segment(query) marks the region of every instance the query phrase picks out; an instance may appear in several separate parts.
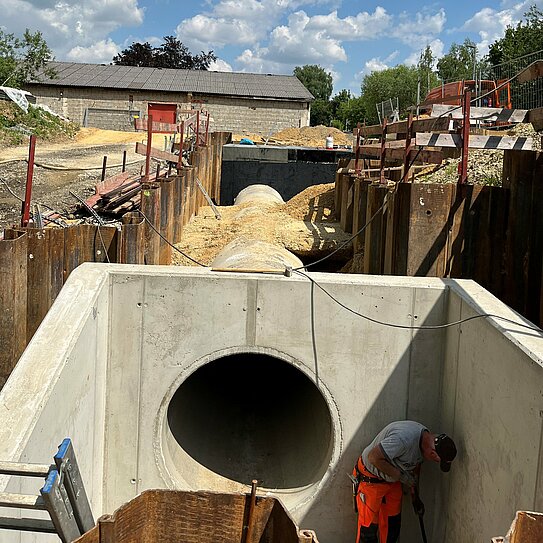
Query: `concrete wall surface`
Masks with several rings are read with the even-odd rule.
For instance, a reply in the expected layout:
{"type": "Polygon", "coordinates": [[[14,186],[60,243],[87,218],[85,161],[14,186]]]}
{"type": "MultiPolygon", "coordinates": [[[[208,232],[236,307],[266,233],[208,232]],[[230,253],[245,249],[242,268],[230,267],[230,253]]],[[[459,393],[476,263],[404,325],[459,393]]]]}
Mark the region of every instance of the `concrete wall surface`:
{"type": "Polygon", "coordinates": [[[309,126],[310,103],[287,100],[269,100],[211,95],[193,95],[177,92],[143,91],[135,89],[118,89],[65,87],[29,84],[26,88],[36,96],[38,104],[47,105],[55,112],[85,126],[119,130],[133,130],[133,114],[148,115],[148,102],[157,103],[176,103],[182,109],[190,109],[191,101],[205,108],[212,117],[210,131],[231,131],[235,133],[249,132],[268,136],[286,128],[309,126]]]}
{"type": "MultiPolygon", "coordinates": [[[[441,474],[436,464],[423,467],[422,494],[427,507],[426,520],[430,538],[446,541],[469,540],[458,534],[493,534],[500,521],[510,525],[509,508],[532,509],[540,480],[541,404],[543,337],[537,333],[489,319],[479,319],[448,329],[418,330],[388,327],[348,313],[305,277],[213,272],[209,269],[83,264],[72,275],[0,395],[0,419],[10,423],[0,427],[0,459],[48,462],[63,437],[72,437],[96,517],[114,509],[147,488],[165,488],[246,491],[252,478],[260,479],[259,491],[280,497],[301,528],[315,529],[321,541],[352,541],[357,531],[348,473],[362,450],[386,423],[406,418],[418,420],[436,432],[446,431],[456,439],[461,453],[449,474],[441,474]],[[515,400],[499,406],[506,393],[515,400]],[[496,405],[501,417],[490,416],[496,405]],[[503,374],[502,387],[493,393],[503,374]],[[491,496],[488,508],[483,491],[491,496]]],[[[363,315],[404,326],[432,325],[482,312],[505,313],[518,323],[526,322],[470,281],[312,273],[311,277],[341,302],[363,315]]],[[[402,538],[408,541],[419,538],[418,523],[405,499],[402,538]]],[[[16,483],[3,477],[0,488],[16,489],[16,483]]],[[[42,541],[44,536],[24,536],[16,541],[42,541]]],[[[0,534],[0,541],[14,541],[13,534],[0,534]]]]}
{"type": "MultiPolygon", "coordinates": [[[[443,480],[438,495],[442,501],[451,504],[445,511],[446,522],[436,522],[434,534],[446,541],[490,541],[491,536],[505,535],[517,510],[543,511],[543,357],[541,333],[499,319],[489,318],[472,320],[458,327],[449,328],[447,332],[446,352],[443,363],[442,404],[442,423],[458,440],[458,469],[451,470],[448,480],[443,480]]],[[[470,281],[457,281],[452,288],[446,319],[450,322],[484,313],[503,316],[515,322],[526,322],[477,284],[470,281]]]]}

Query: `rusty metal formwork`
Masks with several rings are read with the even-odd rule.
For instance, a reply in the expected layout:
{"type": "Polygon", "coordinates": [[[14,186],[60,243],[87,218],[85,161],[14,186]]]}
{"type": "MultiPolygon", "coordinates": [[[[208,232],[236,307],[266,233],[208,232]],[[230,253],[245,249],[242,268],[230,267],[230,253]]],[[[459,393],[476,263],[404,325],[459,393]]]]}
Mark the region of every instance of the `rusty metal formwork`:
{"type": "Polygon", "coordinates": [[[343,229],[354,236],[354,254],[364,251],[364,258],[352,269],[356,273],[360,273],[467,278],[473,279],[513,308],[537,324],[543,324],[543,201],[539,196],[543,174],[543,153],[534,151],[511,151],[504,151],[503,187],[462,184],[397,183],[389,186],[355,174],[346,167],[336,177],[336,215],[343,229]]]}
{"type": "MultiPolygon", "coordinates": [[[[183,228],[206,202],[197,184],[196,177],[207,194],[212,196],[220,194],[222,146],[232,138],[230,133],[214,133],[209,135],[208,145],[197,147],[192,154],[193,164],[174,171],[172,175],[154,177],[147,185],[138,180],[140,212],[127,213],[122,219],[122,224],[119,228],[97,224],[82,224],[59,228],[16,227],[5,230],[3,239],[0,239],[0,305],[2,309],[0,316],[0,389],[4,383],[70,274],[76,267],[85,262],[141,264],[171,264],[172,248],[163,238],[175,244],[180,241],[183,228]]],[[[97,204],[101,196],[120,189],[118,185],[130,180],[126,174],[119,174],[112,180],[106,180],[97,187],[97,194],[89,205],[97,204]]]]}
{"type": "Polygon", "coordinates": [[[314,532],[307,530],[300,531],[281,502],[274,498],[240,494],[215,493],[202,491],[194,492],[166,490],[148,490],[122,506],[111,515],[101,516],[94,528],[76,540],[76,543],[276,543],[318,543],[314,532]]]}

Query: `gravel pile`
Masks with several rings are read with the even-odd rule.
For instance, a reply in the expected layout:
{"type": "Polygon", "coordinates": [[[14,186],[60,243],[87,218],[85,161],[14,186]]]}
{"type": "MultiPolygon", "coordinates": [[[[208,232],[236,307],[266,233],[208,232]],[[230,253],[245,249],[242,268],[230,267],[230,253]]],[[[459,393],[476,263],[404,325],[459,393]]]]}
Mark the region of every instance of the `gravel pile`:
{"type": "MultiPolygon", "coordinates": [[[[475,150],[470,150],[468,161],[468,182],[476,184],[501,185],[502,172],[503,168],[503,151],[475,150]]],[[[434,172],[418,177],[418,182],[437,183],[442,183],[457,182],[458,174],[458,165],[461,159],[446,159],[441,166],[437,168],[434,172]]],[[[541,151],[542,147],[542,135],[534,130],[531,124],[520,124],[511,129],[504,131],[496,132],[496,135],[509,136],[516,136],[532,138],[533,149],[541,151]]]]}

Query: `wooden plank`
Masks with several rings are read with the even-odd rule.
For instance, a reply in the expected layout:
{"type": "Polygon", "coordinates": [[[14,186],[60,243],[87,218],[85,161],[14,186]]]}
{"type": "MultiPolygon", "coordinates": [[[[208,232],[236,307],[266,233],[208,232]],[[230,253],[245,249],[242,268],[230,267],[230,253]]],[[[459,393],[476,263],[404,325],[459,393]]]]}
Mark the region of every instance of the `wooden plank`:
{"type": "MultiPolygon", "coordinates": [[[[532,150],[532,139],[525,137],[493,136],[475,135],[469,134],[469,149],[476,149],[499,150],[532,150]]],[[[416,145],[421,146],[452,148],[462,148],[462,136],[459,134],[418,133],[416,135],[416,145]]]]}
{"type": "MultiPolygon", "coordinates": [[[[446,117],[435,117],[435,118],[413,119],[413,130],[422,132],[431,131],[446,131],[452,129],[450,119],[446,117]]],[[[388,124],[387,125],[387,134],[406,134],[408,126],[407,120],[397,122],[388,124]]],[[[372,126],[360,127],[360,134],[365,137],[382,135],[382,125],[370,125],[372,126]]],[[[353,135],[356,135],[358,128],[353,128],[353,135]]]]}
{"type": "MultiPolygon", "coordinates": [[[[418,149],[414,149],[411,153],[410,158],[410,162],[417,164],[427,163],[440,164],[443,160],[443,156],[442,152],[438,150],[418,149]]],[[[403,162],[405,153],[403,146],[403,142],[399,141],[393,146],[387,146],[386,155],[386,161],[399,161],[403,162]]],[[[360,156],[367,158],[379,158],[380,152],[380,144],[367,144],[360,147],[360,156]]]]}
{"type": "MultiPolygon", "coordinates": [[[[173,153],[166,151],[164,151],[151,147],[151,152],[150,154],[151,158],[177,163],[179,157],[173,153]]],[[[147,145],[137,141],[135,152],[142,155],[146,155],[147,151],[147,145]]]]}
{"type": "Polygon", "coordinates": [[[0,389],[2,388],[26,346],[27,285],[27,236],[18,232],[10,233],[6,231],[4,240],[0,240],[0,343],[0,389]]]}
{"type": "Polygon", "coordinates": [[[538,131],[543,130],[543,107],[539,108],[533,109],[529,111],[528,120],[533,126],[534,130],[538,131]]]}
{"type": "MultiPolygon", "coordinates": [[[[470,112],[470,121],[480,120],[484,120],[492,122],[517,123],[525,122],[528,114],[528,110],[520,109],[494,108],[488,107],[471,107],[470,112]]],[[[459,106],[439,104],[437,104],[432,107],[431,117],[435,117],[451,115],[453,119],[463,119],[462,110],[459,106]]]]}

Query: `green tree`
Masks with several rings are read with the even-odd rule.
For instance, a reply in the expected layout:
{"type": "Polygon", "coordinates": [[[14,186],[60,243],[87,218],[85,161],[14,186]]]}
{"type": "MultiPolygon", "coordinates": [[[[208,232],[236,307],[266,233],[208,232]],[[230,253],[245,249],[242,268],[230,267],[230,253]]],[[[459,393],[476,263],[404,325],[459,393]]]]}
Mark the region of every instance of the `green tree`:
{"type": "Polygon", "coordinates": [[[187,47],[173,35],[163,37],[164,43],[157,47],[152,47],[148,42],[142,43],[135,42],[128,48],[124,50],[113,58],[113,63],[118,65],[182,69],[207,70],[211,62],[217,58],[213,51],[206,53],[202,52],[196,55],[192,55],[187,47]]]}
{"type": "Polygon", "coordinates": [[[398,66],[380,71],[376,71],[364,77],[361,87],[361,99],[366,116],[366,121],[372,124],[380,122],[379,121],[376,105],[386,100],[391,99],[398,98],[399,102],[400,112],[405,115],[407,108],[416,104],[417,96],[417,89],[419,78],[419,71],[416,66],[412,66],[398,65],[398,66]]]}
{"type": "Polygon", "coordinates": [[[155,66],[154,51],[153,47],[148,42],[142,43],[134,42],[126,49],[125,49],[119,54],[113,57],[113,63],[117,65],[145,67],[155,66]]]}
{"type": "Polygon", "coordinates": [[[351,130],[359,123],[363,123],[367,119],[367,115],[363,98],[361,97],[352,97],[346,104],[345,102],[340,105],[339,110],[338,117],[345,119],[345,128],[351,130]]]}
{"type": "Polygon", "coordinates": [[[503,37],[491,44],[489,48],[488,58],[490,65],[495,65],[543,49],[543,12],[534,5],[532,5],[528,12],[524,14],[525,20],[518,23],[516,27],[508,26],[503,37]]]}
{"type": "Polygon", "coordinates": [[[429,45],[424,49],[421,53],[417,67],[419,74],[419,78],[421,85],[421,101],[428,92],[439,84],[439,80],[434,70],[434,65],[436,60],[429,45]]]}
{"type": "Polygon", "coordinates": [[[317,99],[311,104],[310,121],[310,125],[313,126],[323,125],[328,126],[330,125],[332,119],[330,102],[327,100],[317,99]]]}
{"type": "Polygon", "coordinates": [[[449,52],[440,59],[437,64],[437,69],[440,79],[446,82],[455,81],[459,81],[465,79],[473,79],[474,65],[475,67],[477,49],[476,44],[467,37],[461,45],[454,43],[449,47],[449,52]]]}
{"type": "Polygon", "coordinates": [[[344,104],[347,104],[352,97],[349,90],[343,89],[333,97],[330,101],[331,115],[333,120],[337,121],[336,126],[341,129],[345,129],[345,123],[346,119],[345,115],[346,111],[344,104]]]}
{"type": "Polygon", "coordinates": [[[53,60],[53,55],[42,35],[39,31],[33,33],[28,29],[26,29],[21,39],[12,34],[6,33],[0,29],[0,86],[20,87],[30,80],[35,79],[38,73],[42,72],[47,76],[51,78],[55,77],[55,71],[47,67],[47,63],[53,60]]]}
{"type": "Polygon", "coordinates": [[[298,66],[294,68],[294,74],[317,100],[321,100],[328,101],[332,93],[333,86],[333,82],[331,74],[327,72],[321,67],[317,65],[305,65],[301,67],[298,66]]]}

